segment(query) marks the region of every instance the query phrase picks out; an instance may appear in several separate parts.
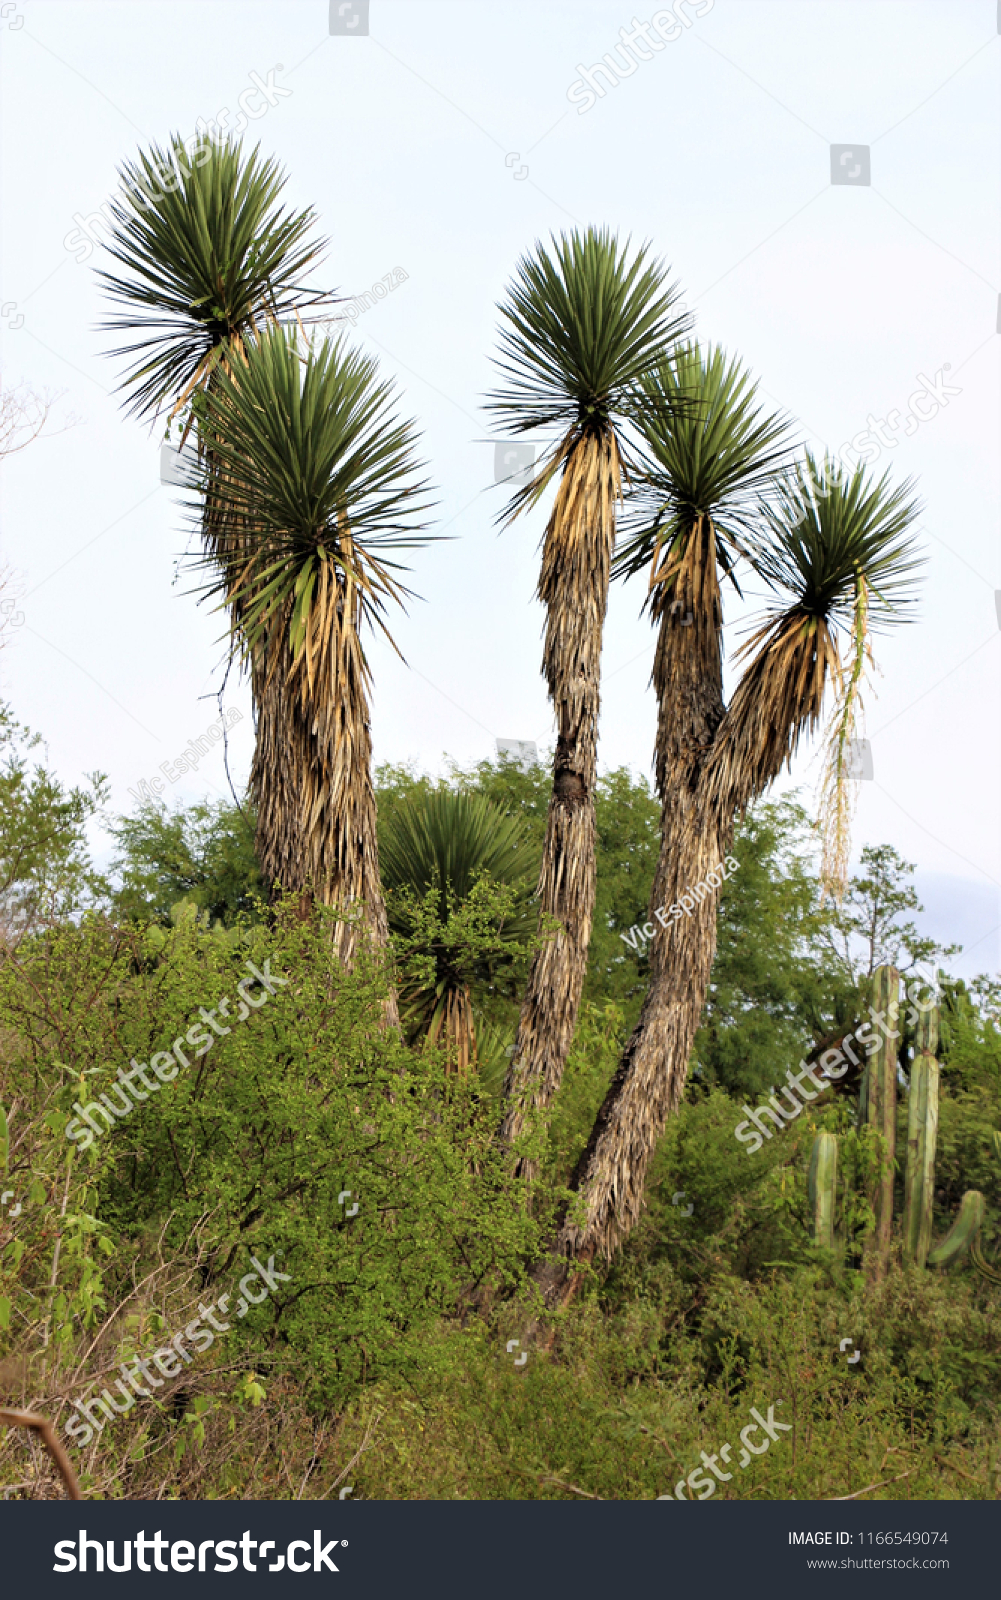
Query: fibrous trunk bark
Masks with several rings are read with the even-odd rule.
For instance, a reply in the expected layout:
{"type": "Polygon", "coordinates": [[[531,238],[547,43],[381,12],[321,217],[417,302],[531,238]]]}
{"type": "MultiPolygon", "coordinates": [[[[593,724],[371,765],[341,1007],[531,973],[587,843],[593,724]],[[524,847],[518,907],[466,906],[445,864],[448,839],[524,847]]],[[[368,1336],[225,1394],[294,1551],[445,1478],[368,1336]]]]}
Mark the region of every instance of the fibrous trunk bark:
{"type": "Polygon", "coordinates": [[[454,1054],[455,1069],[460,1076],[465,1076],[477,1060],[477,1045],[470,987],[467,983],[461,988],[449,990],[443,1010],[429,1037],[429,1043],[442,1045],[445,1049],[454,1054]]]}
{"type": "Polygon", "coordinates": [[[700,894],[728,847],[736,819],[790,761],[804,732],[818,727],[828,675],[840,676],[839,655],[825,617],[806,610],[800,603],[768,618],[745,648],[753,657],[726,709],[722,702],[721,614],[713,523],[708,515],[697,515],[687,530],[674,530],[664,564],[652,576],[653,612],[662,622],[654,674],[658,700],[657,782],[662,801],[662,846],[650,914],[659,921],[652,946],[650,988],[640,1018],[599,1116],[574,1182],[584,1198],[585,1224],[560,1227],[549,1262],[537,1274],[550,1305],[568,1297],[579,1277],[571,1272],[572,1262],[609,1254],[639,1217],[647,1163],[668,1116],[681,1100],[691,1047],[708,986],[715,945],[716,893],[700,894]],[[680,923],[660,897],[689,888],[693,925],[680,923]]]}
{"type": "MultiPolygon", "coordinates": [[[[312,677],[292,661],[286,626],[278,629],[270,641],[269,661],[254,665],[258,722],[250,791],[258,810],[257,847],[262,874],[273,895],[297,891],[306,906],[313,897],[348,914],[334,926],[333,947],[340,960],[350,968],[363,937],[379,949],[389,945],[388,921],[379,871],[367,672],[357,633],[357,596],[347,593],[337,607],[338,640],[321,658],[321,670],[312,677]]],[[[391,993],[386,1005],[386,1023],[399,1026],[397,1000],[391,993]]]]}
{"type": "Polygon", "coordinates": [[[255,845],[262,876],[272,903],[284,892],[304,887],[303,865],[306,855],[300,798],[302,774],[311,759],[308,729],[300,712],[297,696],[290,691],[285,672],[276,664],[269,673],[269,663],[256,655],[251,666],[251,684],[256,720],[256,739],[248,789],[257,813],[255,845]]]}
{"type": "MultiPolygon", "coordinates": [[[[557,721],[557,741],[542,867],[537,891],[544,922],[555,917],[561,928],[540,947],[533,960],[505,1089],[508,1106],[500,1134],[510,1144],[524,1131],[527,1116],[548,1106],[559,1087],[575,1028],[586,970],[595,898],[595,803],[601,650],[615,529],[615,505],[620,493],[620,463],[615,434],[609,429],[583,436],[570,449],[544,541],[539,593],[548,610],[543,665],[557,721]]],[[[517,1168],[525,1178],[532,1177],[534,1164],[522,1159],[517,1168]]]]}
{"type": "Polygon", "coordinates": [[[661,849],[649,908],[655,931],[651,947],[649,988],[641,1014],[601,1108],[570,1187],[583,1194],[587,1212],[583,1224],[562,1223],[556,1240],[554,1256],[538,1276],[551,1304],[567,1297],[576,1282],[569,1264],[608,1256],[639,1219],[647,1167],[667,1120],[679,1105],[715,954],[717,890],[710,877],[724,857],[731,829],[722,830],[697,795],[698,777],[723,715],[720,606],[713,525],[708,516],[696,519],[679,555],[669,562],[653,607],[661,622],[653,674],[658,700],[656,775],[662,806],[661,849]],[[675,919],[669,909],[700,884],[711,888],[706,896],[688,895],[695,908],[675,919]]]}
{"type": "MultiPolygon", "coordinates": [[[[675,924],[657,928],[650,954],[650,984],[641,1014],[602,1105],[570,1187],[584,1194],[587,1209],[584,1224],[563,1223],[557,1242],[557,1253],[567,1260],[590,1261],[599,1255],[606,1259],[639,1219],[647,1167],[669,1116],[677,1110],[684,1089],[688,1061],[708,985],[716,944],[716,902],[714,894],[675,924]]],[[[669,906],[719,864],[722,848],[711,834],[680,840],[672,860],[662,857],[655,880],[657,906],[669,906]]],[[[565,1282],[563,1270],[556,1277],[565,1282]]]]}

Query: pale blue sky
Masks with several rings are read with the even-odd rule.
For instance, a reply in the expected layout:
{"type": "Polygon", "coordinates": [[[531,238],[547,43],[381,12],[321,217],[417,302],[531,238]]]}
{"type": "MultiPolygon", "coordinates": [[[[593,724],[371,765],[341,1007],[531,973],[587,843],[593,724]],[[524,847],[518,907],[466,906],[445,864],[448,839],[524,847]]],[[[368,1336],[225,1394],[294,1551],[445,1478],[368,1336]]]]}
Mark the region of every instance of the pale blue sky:
{"type": "MultiPolygon", "coordinates": [[[[172,583],[184,539],[173,490],[159,487],[159,442],[120,412],[93,268],[64,247],[76,214],[91,215],[116,187],[116,167],[142,144],[236,107],[255,75],[288,90],[249,130],[288,167],[290,202],[315,205],[330,247],[323,280],[353,294],[401,266],[408,277],[357,322],[356,336],[400,381],[440,491],[440,526],[452,538],[416,556],[413,585],[422,596],[395,630],[408,665],[374,643],[376,759],[467,762],[492,753],[494,735],[546,742],[551,724],[539,670],[542,612],[532,597],[543,514],[498,536],[492,450],[479,400],[490,385],[496,303],[520,253],[555,228],[595,222],[652,242],[679,278],[701,335],[740,353],[808,440],[835,447],[907,405],[925,379],[962,391],[881,453],[879,465],[919,477],[928,568],[919,622],[878,643],[878,696],[867,708],[876,777],[861,786],[855,843],[891,841],[920,868],[935,932],[971,943],[970,969],[996,966],[999,880],[999,527],[999,51],[997,7],[989,0],[858,3],[700,1],[680,8],[692,23],[582,115],[567,92],[653,5],[371,0],[369,37],[330,37],[326,0],[249,4],[20,1],[0,22],[3,122],[2,348],[5,377],[64,392],[56,411],[80,421],[6,463],[0,557],[14,568],[24,621],[0,659],[0,685],[20,716],[46,734],[53,763],[68,780],[97,766],[110,772],[116,805],[215,717],[219,624],[172,583]],[[870,146],[871,185],[831,185],[831,145],[870,146]]],[[[650,635],[639,585],[614,592],[606,632],[601,761],[649,773],[654,727],[650,635]]],[[[223,792],[222,759],[214,752],[172,798],[223,792]]],[[[226,696],[245,713],[232,752],[238,780],[248,772],[252,734],[246,687],[226,696]]],[[[727,638],[733,643],[747,614],[727,601],[727,638]]],[[[811,786],[817,774],[805,750],[793,778],[811,786]]]]}

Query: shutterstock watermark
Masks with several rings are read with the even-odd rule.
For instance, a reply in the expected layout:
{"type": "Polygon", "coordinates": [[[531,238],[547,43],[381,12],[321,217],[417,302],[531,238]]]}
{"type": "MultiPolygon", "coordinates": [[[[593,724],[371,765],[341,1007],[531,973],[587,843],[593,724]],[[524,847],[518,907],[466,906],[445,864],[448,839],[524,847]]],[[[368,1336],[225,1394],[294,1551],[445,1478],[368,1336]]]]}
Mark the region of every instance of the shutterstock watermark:
{"type": "Polygon", "coordinates": [[[0,602],[0,634],[6,626],[15,629],[23,625],[25,619],[23,613],[15,610],[16,601],[11,599],[0,602]]]}
{"type": "MultiPolygon", "coordinates": [[[[94,1414],[99,1408],[110,1422],[119,1414],[125,1414],[134,1406],[137,1397],[150,1399],[154,1396],[142,1386],[143,1381],[153,1389],[162,1387],[165,1380],[183,1372],[183,1365],[190,1365],[194,1358],[188,1351],[187,1344],[193,1345],[196,1355],[208,1351],[217,1334],[227,1332],[233,1324],[216,1320],[215,1311],[227,1315],[233,1294],[227,1293],[208,1305],[199,1304],[199,1317],[188,1322],[182,1333],[169,1336],[159,1348],[144,1356],[133,1356],[119,1366],[122,1377],[114,1380],[120,1399],[107,1386],[100,1397],[73,1402],[74,1409],[65,1425],[65,1432],[83,1448],[89,1443],[95,1433],[101,1434],[107,1423],[99,1421],[94,1414]],[[150,1369],[152,1363],[163,1376],[157,1379],[150,1369]]],[[[290,1275],[274,1270],[275,1256],[270,1254],[267,1267],[251,1254],[253,1270],[240,1279],[236,1318],[243,1318],[252,1304],[262,1304],[282,1281],[291,1281],[290,1275]],[[255,1291],[263,1285],[262,1293],[255,1291]]]]}
{"type": "Polygon", "coordinates": [[[397,287],[408,280],[409,276],[401,267],[395,267],[368,290],[352,297],[343,303],[343,309],[337,316],[321,326],[330,327],[339,322],[350,320],[353,328],[356,324],[359,316],[383,299],[397,287]]]}
{"type": "MultiPolygon", "coordinates": [[[[242,713],[235,708],[226,708],[220,717],[211,724],[204,734],[188,744],[183,752],[171,762],[161,763],[160,769],[171,784],[175,783],[187,772],[197,773],[198,764],[223,737],[225,731],[242,720],[242,713]]],[[[138,804],[152,803],[164,793],[164,782],[158,777],[154,776],[148,780],[144,779],[139,782],[138,791],[129,788],[128,792],[138,804]]]]}
{"type": "Polygon", "coordinates": [[[524,486],[534,482],[536,455],[536,448],[534,444],[521,441],[500,441],[495,444],[494,465],[494,483],[510,483],[516,486],[524,486]]]}
{"type": "MultiPolygon", "coordinates": [[[[667,907],[656,908],[654,914],[662,926],[667,927],[669,918],[671,923],[677,922],[684,915],[690,917],[694,909],[721,887],[724,880],[739,869],[740,863],[731,855],[706,874],[706,878],[684,892],[679,902],[667,907]]],[[[644,943],[652,940],[655,931],[652,923],[648,922],[641,926],[635,925],[620,936],[634,952],[643,948],[644,943]]]]}
{"type": "Polygon", "coordinates": [[[623,77],[632,77],[641,62],[649,61],[667,45],[682,35],[682,26],[690,29],[693,21],[712,9],[714,0],[700,0],[697,6],[693,0],[675,0],[672,8],[657,11],[648,23],[633,17],[631,29],[619,28],[620,43],[612,48],[619,54],[607,52],[599,62],[589,68],[578,62],[576,70],[580,75],[567,91],[567,99],[578,108],[578,116],[588,112],[606,92],[599,75],[604,74],[610,88],[616,88],[623,77]],[[694,17],[687,16],[686,7],[693,10],[694,17]]]}
{"type": "MultiPolygon", "coordinates": [[[[735,1130],[734,1138],[748,1147],[747,1153],[752,1154],[761,1148],[765,1139],[771,1140],[775,1135],[763,1119],[768,1117],[780,1131],[803,1111],[803,1104],[815,1099],[848,1071],[849,1063],[858,1067],[861,1062],[850,1046],[860,1043],[869,1057],[875,1053],[880,1043],[878,1030],[891,1039],[898,1039],[901,1033],[890,1025],[899,1017],[899,1002],[891,1002],[886,1013],[870,1008],[871,1022],[862,1024],[855,1033],[848,1033],[839,1046],[825,1051],[814,1065],[801,1060],[799,1073],[786,1070],[787,1085],[780,1091],[788,1098],[788,1109],[783,1106],[776,1095],[769,1096],[768,1102],[752,1110],[746,1103],[743,1107],[750,1120],[740,1123],[735,1130]],[[809,1079],[814,1089],[806,1088],[805,1079],[809,1079]]],[[[917,997],[922,987],[931,988],[927,981],[917,978],[905,987],[905,995],[910,1004],[907,1020],[912,1027],[917,1020],[918,1012],[928,1010],[938,1002],[933,990],[931,999],[922,1000],[917,997]]]]}
{"type": "MultiPolygon", "coordinates": [[[[920,424],[929,421],[949,406],[950,399],[959,396],[963,389],[946,382],[944,374],[952,368],[948,362],[937,370],[932,379],[919,372],[915,380],[919,386],[906,400],[907,414],[902,427],[903,437],[913,436],[920,424]]],[[[857,453],[860,462],[869,465],[877,461],[885,449],[897,448],[899,440],[892,435],[901,428],[902,412],[894,407],[883,417],[874,417],[871,412],[867,418],[866,428],[841,445],[836,453],[839,460],[852,472],[857,464],[847,459],[850,452],[857,453]]]]}
{"type": "MultiPolygon", "coordinates": [[[[85,1106],[76,1101],[72,1109],[79,1114],[67,1123],[64,1135],[85,1151],[103,1133],[130,1114],[136,1103],[147,1100],[150,1093],[159,1092],[160,1085],[175,1079],[181,1067],[188,1069],[191,1064],[181,1047],[186,1044],[198,1059],[215,1045],[216,1037],[229,1034],[233,1029],[219,1022],[216,1017],[231,1018],[229,998],[223,997],[213,1009],[201,1007],[198,1013],[200,1021],[174,1040],[170,1052],[162,1051],[153,1054],[148,1064],[131,1059],[129,1071],[120,1066],[116,1088],[121,1102],[115,1102],[106,1094],[85,1106]],[[147,1075],[150,1068],[160,1082],[153,1082],[147,1075]],[[139,1089],[134,1080],[139,1077],[145,1089],[139,1089]],[[105,1127],[96,1120],[103,1117],[105,1127]]],[[[267,1002],[289,979],[270,974],[270,958],[263,962],[263,972],[248,960],[244,964],[250,974],[237,985],[239,1011],[232,1021],[241,1022],[267,1002]],[[266,992],[254,999],[248,991],[258,981],[266,992]]]]}
{"type": "MultiPolygon", "coordinates": [[[[229,127],[230,108],[224,105],[209,122],[200,117],[196,120],[196,134],[183,144],[188,163],[202,167],[210,158],[212,145],[243,132],[251,121],[258,121],[282,98],[291,96],[292,90],[278,86],[275,81],[276,74],[283,71],[283,65],[279,63],[268,71],[265,79],[256,70],[249,73],[250,85],[238,98],[239,114],[233,128],[229,127]]],[[[64,238],[63,245],[81,263],[89,259],[96,245],[104,242],[96,230],[102,227],[111,235],[114,225],[112,202],[104,201],[98,210],[85,217],[79,213],[73,215],[74,228],[64,238]]],[[[128,209],[128,202],[137,199],[146,210],[162,202],[165,194],[143,184],[138,193],[130,188],[128,198],[121,188],[115,198],[128,209]]],[[[157,172],[158,181],[165,192],[172,193],[179,187],[180,177],[172,166],[157,172]]],[[[187,176],[191,167],[181,162],[181,176],[187,176]]]]}
{"type": "Polygon", "coordinates": [[[866,427],[844,442],[834,452],[829,464],[833,470],[809,474],[799,467],[798,474],[805,493],[815,500],[825,499],[843,480],[843,475],[852,476],[860,465],[873,465],[886,450],[896,448],[900,440],[893,434],[901,431],[904,437],[914,436],[920,424],[930,421],[949,405],[950,400],[962,394],[963,389],[947,382],[944,375],[952,368],[948,361],[937,370],[933,378],[918,372],[915,380],[919,386],[906,400],[907,414],[901,430],[902,414],[899,408],[891,409],[884,418],[868,414],[866,427]]]}
{"type": "MultiPolygon", "coordinates": [[[[784,1402],[780,1400],[769,1406],[767,1419],[755,1408],[749,1409],[752,1422],[740,1431],[741,1453],[736,1465],[743,1471],[750,1465],[753,1456],[760,1456],[767,1452],[771,1442],[779,1441],[780,1431],[791,1431],[793,1425],[776,1422],[774,1415],[776,1405],[781,1406],[784,1402]],[[762,1432],[764,1439],[760,1444],[752,1443],[750,1435],[762,1432]]],[[[731,1464],[732,1447],[727,1443],[713,1456],[701,1451],[702,1467],[697,1467],[685,1478],[680,1479],[675,1487],[673,1498],[684,1501],[693,1498],[684,1492],[686,1487],[699,1491],[697,1496],[699,1500],[709,1499],[716,1490],[716,1481],[730,1482],[734,1473],[724,1471],[717,1463],[722,1462],[724,1466],[731,1464]]],[[[657,1497],[661,1501],[672,1500],[671,1494],[657,1497]]]]}

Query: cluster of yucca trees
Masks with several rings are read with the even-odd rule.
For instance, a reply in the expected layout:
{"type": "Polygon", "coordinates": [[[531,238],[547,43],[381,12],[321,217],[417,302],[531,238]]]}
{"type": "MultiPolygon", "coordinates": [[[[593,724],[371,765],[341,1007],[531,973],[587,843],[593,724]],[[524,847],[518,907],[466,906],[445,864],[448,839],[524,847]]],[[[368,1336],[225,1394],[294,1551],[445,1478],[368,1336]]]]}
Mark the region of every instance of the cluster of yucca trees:
{"type": "MultiPolygon", "coordinates": [[[[834,887],[844,868],[851,794],[846,778],[873,632],[908,615],[918,559],[909,531],[918,508],[903,487],[798,452],[786,419],[759,406],[756,386],[738,360],[696,342],[662,263],[591,228],[536,247],[519,265],[502,309],[499,386],[487,402],[502,431],[550,433],[534,482],[517,491],[503,515],[509,522],[556,490],[543,538],[538,595],[546,610],[543,664],[558,733],[538,900],[543,929],[520,1014],[501,1133],[523,1178],[533,1175],[518,1141],[557,1094],[578,1018],[595,902],[595,807],[602,637],[611,577],[647,575],[646,609],[657,632],[653,682],[659,706],[654,770],[662,809],[662,849],[653,887],[649,991],[572,1182],[580,1200],[559,1228],[543,1278],[551,1302],[567,1297],[578,1278],[573,1265],[609,1255],[639,1217],[648,1159],[680,1098],[714,955],[716,905],[710,897],[680,923],[654,917],[716,869],[743,809],[764,791],[821,719],[825,690],[833,690],[824,795],[825,869],[834,887]],[[722,585],[763,581],[766,608],[737,658],[746,664],[728,702],[724,696],[722,585]]],[[[311,210],[295,214],[278,208],[284,179],[273,164],[230,144],[208,144],[191,163],[177,140],[125,171],[111,250],[123,272],[103,278],[124,309],[109,326],[128,333],[126,384],[135,413],[193,431],[199,456],[198,513],[208,590],[224,606],[254,693],[258,737],[251,777],[263,877],[276,887],[358,910],[341,925],[336,953],[349,962],[362,933],[379,945],[389,936],[377,854],[364,625],[385,626],[386,607],[407,598],[395,553],[426,538],[428,502],[413,425],[396,417],[394,392],[368,357],[307,332],[331,302],[300,280],[321,258],[311,210]],[[177,180],[152,207],[143,184],[168,170],[177,180]]],[[[434,814],[394,858],[394,879],[420,885],[446,869],[448,818],[434,814]]],[[[428,1024],[474,1057],[469,1000],[443,970],[428,1024]]],[[[463,872],[483,866],[483,819],[464,819],[463,872]]]]}
{"type": "Polygon", "coordinates": [[[231,142],[204,141],[190,154],[176,136],[167,151],[157,147],[123,170],[110,251],[120,271],[101,273],[107,291],[122,309],[105,326],[128,339],[112,353],[130,361],[122,383],[134,414],[175,427],[182,445],[190,436],[198,464],[191,483],[206,575],[202,591],[228,611],[232,646],[249,672],[256,716],[256,747],[249,788],[258,816],[256,844],[264,880],[277,891],[301,894],[304,915],[313,896],[354,912],[337,924],[336,953],[350,963],[363,929],[380,946],[389,938],[378,864],[369,713],[370,673],[362,642],[365,625],[384,627],[387,606],[406,597],[395,552],[420,540],[428,505],[413,423],[396,416],[394,385],[379,378],[376,363],[338,339],[306,333],[332,311],[333,298],[301,282],[323,255],[312,208],[296,213],[279,205],[286,179],[274,162],[231,142]]]}

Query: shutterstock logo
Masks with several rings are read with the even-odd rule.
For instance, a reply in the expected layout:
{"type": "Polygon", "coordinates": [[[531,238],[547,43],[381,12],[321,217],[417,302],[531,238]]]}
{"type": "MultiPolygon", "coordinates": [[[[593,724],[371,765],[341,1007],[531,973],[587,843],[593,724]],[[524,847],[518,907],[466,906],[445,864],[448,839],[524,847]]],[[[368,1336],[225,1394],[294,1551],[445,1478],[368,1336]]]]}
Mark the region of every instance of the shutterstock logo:
{"type": "Polygon", "coordinates": [[[282,1555],[275,1540],[257,1541],[246,1529],[240,1539],[203,1539],[196,1543],[186,1540],[168,1541],[159,1530],[149,1538],[142,1529],[133,1540],[122,1540],[122,1562],[115,1560],[117,1540],[109,1539],[103,1542],[88,1537],[87,1530],[81,1529],[77,1538],[57,1541],[53,1552],[57,1559],[51,1570],[60,1573],[105,1572],[105,1551],[108,1572],[131,1572],[133,1548],[136,1555],[136,1570],[140,1572],[234,1572],[241,1564],[236,1555],[238,1548],[242,1554],[242,1570],[252,1572],[339,1572],[330,1554],[339,1546],[346,1547],[349,1541],[334,1539],[322,1544],[322,1530],[313,1530],[312,1546],[306,1539],[291,1540],[282,1555]],[[276,1553],[266,1566],[258,1566],[254,1557],[262,1562],[271,1551],[276,1553]],[[214,1564],[209,1568],[207,1561],[210,1550],[214,1564]],[[153,1566],[145,1559],[151,1553],[153,1557],[153,1566]],[[88,1570],[88,1558],[93,1564],[88,1570]]]}

